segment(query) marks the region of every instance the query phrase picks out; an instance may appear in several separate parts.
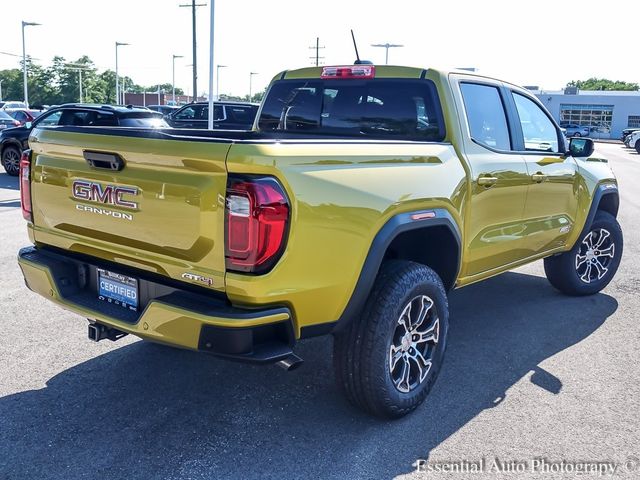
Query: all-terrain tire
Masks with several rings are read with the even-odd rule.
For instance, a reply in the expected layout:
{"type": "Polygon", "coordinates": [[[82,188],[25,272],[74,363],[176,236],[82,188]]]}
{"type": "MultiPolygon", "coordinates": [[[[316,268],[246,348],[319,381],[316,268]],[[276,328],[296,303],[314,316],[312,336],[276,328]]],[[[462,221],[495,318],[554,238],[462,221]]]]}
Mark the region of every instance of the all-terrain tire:
{"type": "Polygon", "coordinates": [[[549,257],[544,260],[544,267],[547,278],[552,285],[565,294],[575,296],[592,295],[604,289],[613,278],[619,266],[623,251],[623,236],[621,228],[615,217],[606,211],[598,211],[595,216],[593,222],[584,236],[578,240],[572,250],[559,255],[549,257]]]}
{"type": "Polygon", "coordinates": [[[373,415],[385,418],[399,418],[411,412],[423,402],[437,378],[445,353],[448,328],[448,301],[442,281],[432,269],[414,262],[394,260],[383,264],[361,315],[342,331],[334,335],[334,366],[338,385],[352,404],[373,415]]]}

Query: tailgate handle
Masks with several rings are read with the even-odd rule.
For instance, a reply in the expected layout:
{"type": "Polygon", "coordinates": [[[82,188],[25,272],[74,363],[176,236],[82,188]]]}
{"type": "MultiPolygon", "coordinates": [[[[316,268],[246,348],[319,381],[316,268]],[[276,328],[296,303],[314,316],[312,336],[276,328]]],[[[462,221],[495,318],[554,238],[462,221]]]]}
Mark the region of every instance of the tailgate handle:
{"type": "Polygon", "coordinates": [[[86,161],[91,167],[118,171],[122,170],[125,166],[124,160],[118,153],[88,151],[83,151],[83,155],[86,161]]]}

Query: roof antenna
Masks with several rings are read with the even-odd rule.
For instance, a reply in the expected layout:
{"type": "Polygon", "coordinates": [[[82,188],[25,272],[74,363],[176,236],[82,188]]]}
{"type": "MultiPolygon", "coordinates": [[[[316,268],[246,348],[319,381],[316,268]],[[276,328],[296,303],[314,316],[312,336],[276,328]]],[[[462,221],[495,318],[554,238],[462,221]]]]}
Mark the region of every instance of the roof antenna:
{"type": "Polygon", "coordinates": [[[356,55],[356,59],[354,63],[355,65],[368,64],[372,64],[372,62],[367,60],[362,60],[360,59],[354,34],[353,29],[351,29],[351,34],[355,51],[356,55]]]}

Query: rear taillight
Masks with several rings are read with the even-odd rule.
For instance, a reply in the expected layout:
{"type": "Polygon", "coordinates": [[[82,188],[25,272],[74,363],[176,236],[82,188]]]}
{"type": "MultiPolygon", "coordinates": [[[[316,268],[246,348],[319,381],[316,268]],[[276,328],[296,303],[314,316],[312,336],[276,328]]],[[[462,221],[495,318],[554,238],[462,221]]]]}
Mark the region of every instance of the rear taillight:
{"type": "Polygon", "coordinates": [[[19,166],[20,188],[20,194],[22,214],[25,219],[31,222],[33,221],[32,216],[31,190],[30,177],[30,150],[25,150],[22,154],[19,166]]]}
{"type": "Polygon", "coordinates": [[[375,74],[375,67],[372,65],[354,65],[350,66],[331,66],[323,67],[321,75],[321,79],[361,79],[374,78],[375,74]]]}
{"type": "Polygon", "coordinates": [[[226,266],[228,270],[255,273],[264,273],[276,263],[284,248],[288,226],[290,207],[286,196],[279,182],[271,177],[247,177],[237,178],[229,177],[226,199],[225,226],[226,239],[225,246],[226,266]]]}

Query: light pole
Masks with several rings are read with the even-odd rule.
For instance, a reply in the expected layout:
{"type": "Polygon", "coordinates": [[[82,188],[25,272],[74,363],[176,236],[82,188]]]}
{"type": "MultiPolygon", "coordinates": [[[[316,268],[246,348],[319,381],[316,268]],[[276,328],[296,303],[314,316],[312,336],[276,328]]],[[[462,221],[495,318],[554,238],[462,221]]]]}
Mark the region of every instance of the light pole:
{"type": "Polygon", "coordinates": [[[83,94],[82,89],[82,69],[78,68],[77,71],[78,71],[79,79],[79,103],[82,103],[83,94]]]}
{"type": "MultiPolygon", "coordinates": [[[[187,7],[191,8],[192,12],[192,49],[193,61],[192,65],[193,69],[192,74],[193,90],[194,100],[197,96],[197,60],[196,37],[196,8],[202,6],[206,6],[206,3],[201,4],[197,4],[196,0],[192,0],[190,4],[183,4],[178,7],[187,7]]],[[[214,1],[212,0],[212,6],[214,1]]]]}
{"type": "MultiPolygon", "coordinates": [[[[187,87],[185,90],[185,94],[187,95],[187,99],[191,104],[191,101],[195,101],[195,98],[191,96],[192,100],[189,100],[189,90],[187,87]]],[[[185,65],[185,68],[189,68],[193,66],[192,64],[188,64],[190,65],[185,65]]]]}
{"type": "Polygon", "coordinates": [[[79,103],[83,103],[83,98],[82,75],[82,69],[87,70],[90,68],[82,64],[81,64],[70,63],[66,66],[72,70],[76,70],[78,71],[79,79],[79,103]]]}
{"type": "Polygon", "coordinates": [[[225,68],[228,66],[226,65],[217,65],[216,70],[216,102],[220,100],[219,94],[220,76],[219,70],[220,72],[220,68],[225,68]]]}
{"type": "Polygon", "coordinates": [[[176,101],[175,98],[175,59],[178,58],[183,58],[183,56],[181,55],[175,55],[175,53],[172,57],[172,100],[175,106],[176,101]]]}
{"type": "Polygon", "coordinates": [[[22,37],[23,59],[23,71],[24,93],[24,102],[27,107],[29,106],[28,99],[27,71],[26,57],[25,34],[25,26],[37,26],[42,24],[32,22],[28,22],[22,21],[22,37]]]}
{"type": "Polygon", "coordinates": [[[252,100],[252,78],[253,76],[258,74],[258,72],[250,72],[249,92],[249,102],[253,101],[252,100]]]}
{"type": "Polygon", "coordinates": [[[311,47],[309,47],[309,49],[313,49],[316,51],[315,56],[311,57],[309,57],[310,59],[315,60],[315,66],[319,66],[319,64],[320,60],[325,58],[319,55],[319,50],[325,48],[323,45],[322,48],[319,44],[319,37],[317,37],[316,40],[316,45],[311,47]]]}
{"type": "Polygon", "coordinates": [[[2,82],[4,81],[0,80],[0,101],[2,101],[2,82]]]}
{"type": "MultiPolygon", "coordinates": [[[[209,74],[208,97],[208,130],[213,130],[214,118],[214,101],[213,97],[214,75],[214,42],[215,12],[215,0],[210,0],[210,34],[209,57],[209,74]]],[[[196,94],[194,90],[194,97],[196,94]]]]}
{"type": "Polygon", "coordinates": [[[396,44],[384,43],[386,44],[373,44],[370,46],[376,47],[380,47],[385,48],[385,65],[389,64],[388,63],[388,56],[389,48],[397,48],[404,47],[404,45],[396,44]]]}
{"type": "Polygon", "coordinates": [[[116,92],[115,101],[116,105],[120,104],[120,95],[119,84],[118,61],[118,47],[120,46],[124,46],[129,45],[131,44],[116,41],[115,44],[115,50],[116,54],[115,58],[116,62],[115,68],[116,84],[116,92]]]}

